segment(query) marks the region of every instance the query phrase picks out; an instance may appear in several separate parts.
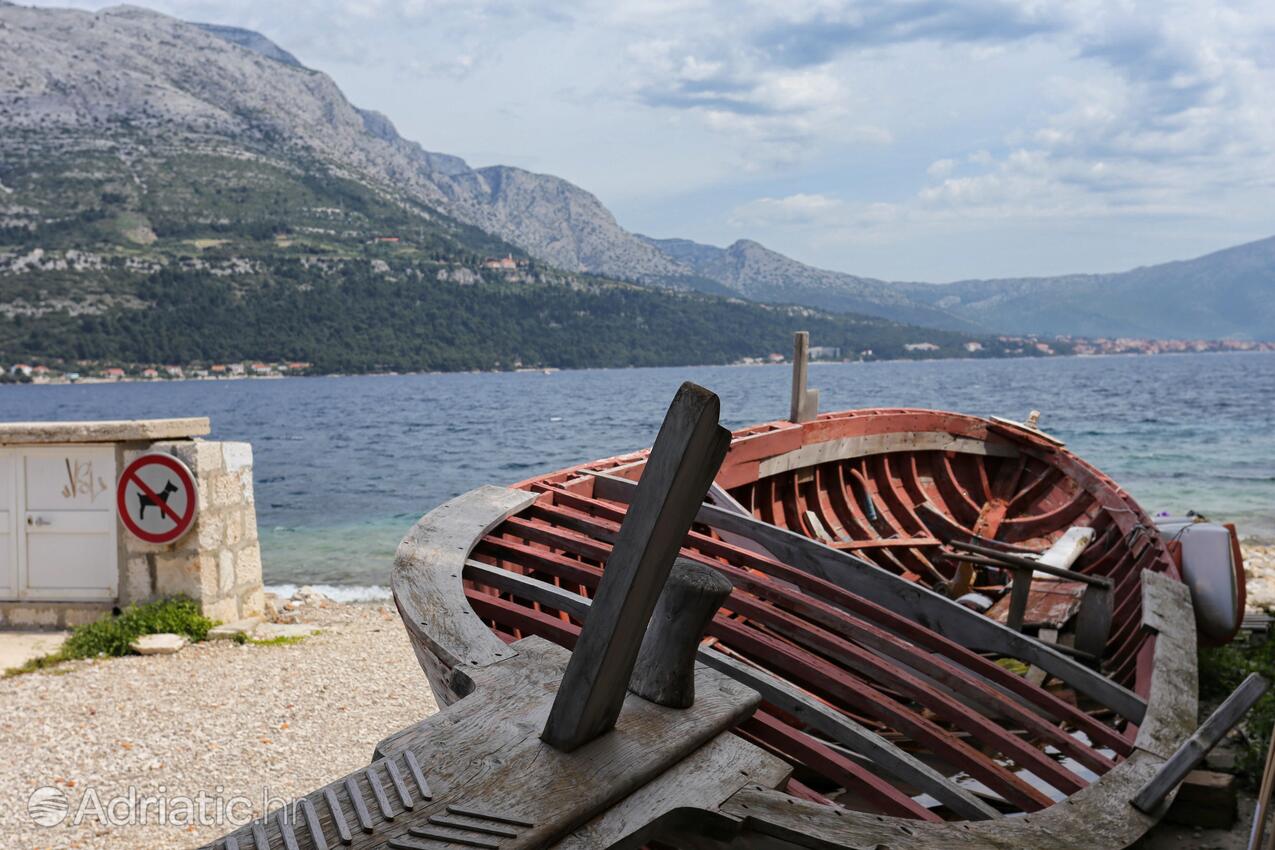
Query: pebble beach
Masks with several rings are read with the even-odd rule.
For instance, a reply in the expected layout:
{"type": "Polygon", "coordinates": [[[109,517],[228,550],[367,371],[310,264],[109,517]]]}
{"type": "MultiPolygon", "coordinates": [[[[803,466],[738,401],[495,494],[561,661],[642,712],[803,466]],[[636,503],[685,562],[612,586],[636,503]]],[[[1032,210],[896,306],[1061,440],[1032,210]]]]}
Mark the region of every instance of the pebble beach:
{"type": "MultiPolygon", "coordinates": [[[[161,796],[170,800],[208,795],[210,812],[231,801],[231,815],[258,814],[367,764],[379,739],[431,715],[437,707],[392,603],[335,604],[325,601],[283,615],[315,626],[319,633],[293,644],[257,645],[215,640],[190,646],[174,655],[71,662],[52,669],[0,680],[0,748],[5,754],[28,753],[32,758],[0,758],[0,847],[4,850],[121,850],[142,847],[164,850],[196,847],[230,831],[226,823],[154,823],[117,824],[110,812],[104,824],[91,810],[79,825],[38,826],[28,812],[28,800],[37,788],[57,788],[73,816],[92,792],[105,808],[112,800],[161,796]]],[[[1244,545],[1250,609],[1275,608],[1275,545],[1247,541],[1244,545]]]]}
{"type": "MultiPolygon", "coordinates": [[[[159,824],[153,807],[149,823],[116,825],[125,803],[107,811],[106,824],[93,815],[91,792],[105,809],[112,800],[165,798],[171,801],[209,795],[208,812],[227,807],[235,818],[250,810],[253,817],[368,763],[379,740],[436,712],[435,702],[393,604],[352,604],[307,608],[303,619],[321,632],[294,644],[242,645],[223,640],[193,644],[177,654],[71,662],[45,671],[0,680],[0,849],[9,850],[124,849],[170,850],[200,846],[231,830],[226,824],[159,824]],[[40,827],[27,812],[31,793],[45,787],[58,789],[69,805],[68,821],[88,799],[87,817],[77,826],[40,827]]],[[[174,803],[167,820],[181,820],[174,803]]]]}

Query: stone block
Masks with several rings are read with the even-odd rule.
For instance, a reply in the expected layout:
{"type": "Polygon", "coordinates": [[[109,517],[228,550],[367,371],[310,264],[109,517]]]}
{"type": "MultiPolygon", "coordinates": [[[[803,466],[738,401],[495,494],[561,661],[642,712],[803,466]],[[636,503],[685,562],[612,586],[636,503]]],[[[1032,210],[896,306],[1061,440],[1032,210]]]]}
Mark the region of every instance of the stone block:
{"type": "Polygon", "coordinates": [[[126,604],[140,602],[150,599],[154,593],[154,589],[152,585],[150,564],[148,558],[144,555],[133,555],[126,560],[124,587],[121,601],[126,604]]]}
{"type": "Polygon", "coordinates": [[[194,533],[196,537],[198,548],[203,551],[216,551],[224,542],[226,521],[225,517],[214,512],[202,512],[196,522],[194,533]]]}
{"type": "Polygon", "coordinates": [[[248,505],[244,510],[242,514],[243,538],[243,542],[253,542],[258,540],[258,528],[255,507],[248,505]]]}
{"type": "Polygon", "coordinates": [[[224,535],[223,540],[225,545],[232,548],[238,546],[243,538],[243,509],[227,509],[223,517],[224,523],[224,535]]]}
{"type": "Polygon", "coordinates": [[[36,603],[11,608],[8,617],[8,625],[15,626],[56,627],[59,623],[59,612],[55,606],[42,606],[36,603]]]}
{"type": "Polygon", "coordinates": [[[262,580],[262,564],[259,546],[254,543],[243,547],[237,552],[236,561],[236,584],[241,587],[247,585],[254,587],[260,587],[262,580]]]}
{"type": "Polygon", "coordinates": [[[218,554],[218,581],[219,595],[228,596],[233,593],[236,585],[235,556],[230,550],[222,549],[218,554]]]}
{"type": "Polygon", "coordinates": [[[156,594],[163,597],[182,595],[198,600],[215,597],[217,588],[216,570],[217,562],[214,556],[189,550],[167,553],[154,554],[156,586],[156,594]]]}
{"type": "Polygon", "coordinates": [[[221,447],[224,469],[229,472],[238,472],[242,470],[251,468],[253,460],[252,444],[245,442],[222,442],[221,447]]]}
{"type": "Polygon", "coordinates": [[[180,459],[200,478],[218,472],[224,468],[220,442],[214,441],[195,440],[155,444],[155,449],[170,452],[180,459]]]}
{"type": "Polygon", "coordinates": [[[209,508],[222,508],[244,504],[242,473],[219,473],[212,477],[209,483],[209,508]]]}
{"type": "Polygon", "coordinates": [[[211,597],[205,597],[201,602],[202,613],[207,617],[219,622],[232,622],[239,619],[239,607],[236,597],[228,597],[215,600],[211,597]]]}
{"type": "Polygon", "coordinates": [[[1202,770],[1190,771],[1180,787],[1164,819],[1168,822],[1184,826],[1212,829],[1232,829],[1238,818],[1237,791],[1234,775],[1202,770]]]}
{"type": "Polygon", "coordinates": [[[62,609],[60,620],[60,625],[66,628],[73,628],[95,622],[110,615],[110,609],[99,606],[72,606],[62,609]]]}
{"type": "Polygon", "coordinates": [[[259,586],[242,595],[240,601],[240,617],[264,617],[267,612],[264,591],[259,586]]]}
{"type": "Polygon", "coordinates": [[[172,654],[181,650],[187,643],[187,639],[183,636],[171,633],[160,633],[142,636],[128,645],[132,651],[141,655],[151,655],[172,654]]]}

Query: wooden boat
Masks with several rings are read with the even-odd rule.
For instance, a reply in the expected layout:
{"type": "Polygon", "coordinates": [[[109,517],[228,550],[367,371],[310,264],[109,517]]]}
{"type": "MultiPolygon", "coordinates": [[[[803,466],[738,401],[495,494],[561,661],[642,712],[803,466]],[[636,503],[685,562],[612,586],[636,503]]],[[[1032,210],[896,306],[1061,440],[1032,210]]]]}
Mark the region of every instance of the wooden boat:
{"type": "Polygon", "coordinates": [[[215,845],[220,850],[327,845],[334,834],[355,847],[637,847],[651,841],[673,847],[1119,848],[1136,841],[1163,813],[1179,780],[1266,686],[1251,681],[1192,739],[1196,724],[1196,634],[1190,595],[1152,521],[1117,484],[1034,428],[944,412],[895,409],[845,412],[721,433],[712,394],[684,386],[652,450],[608,458],[502,487],[480,487],[424,515],[400,547],[391,586],[405,625],[443,713],[382,742],[370,767],[309,796],[301,817],[315,843],[297,842],[302,829],[268,819],[215,845]],[[999,598],[985,614],[957,601],[971,592],[999,598]],[[692,574],[697,568],[725,586],[714,592],[692,574]],[[658,596],[675,554],[674,583],[658,596]]]}

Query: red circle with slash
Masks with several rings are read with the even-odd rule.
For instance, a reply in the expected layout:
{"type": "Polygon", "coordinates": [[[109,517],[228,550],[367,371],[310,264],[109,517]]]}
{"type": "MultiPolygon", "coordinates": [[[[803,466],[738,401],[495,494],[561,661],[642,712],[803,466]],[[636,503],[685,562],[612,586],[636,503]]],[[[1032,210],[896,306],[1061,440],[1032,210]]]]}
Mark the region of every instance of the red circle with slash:
{"type": "Polygon", "coordinates": [[[122,523],[133,535],[149,543],[164,544],[176,541],[189,531],[197,513],[198,495],[194,477],[188,467],[179,459],[166,453],[154,452],[142,455],[129,464],[120,476],[117,486],[117,509],[122,523]]]}

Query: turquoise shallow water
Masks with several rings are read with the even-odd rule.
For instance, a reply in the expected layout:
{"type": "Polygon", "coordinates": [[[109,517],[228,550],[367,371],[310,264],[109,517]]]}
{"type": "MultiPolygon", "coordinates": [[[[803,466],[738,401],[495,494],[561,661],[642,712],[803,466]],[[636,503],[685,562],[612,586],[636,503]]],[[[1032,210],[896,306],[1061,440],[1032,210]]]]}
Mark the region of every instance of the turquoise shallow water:
{"type": "MultiPolygon", "coordinates": [[[[724,421],[730,428],[787,415],[789,366],[572,371],[556,373],[461,374],[62,386],[0,386],[0,420],[120,418],[208,415],[216,437],[254,443],[257,499],[267,583],[385,584],[395,546],[412,523],[431,506],[483,483],[509,483],[542,471],[650,445],[669,400],[682,380],[694,380],[721,394],[724,421]]],[[[1031,407],[1043,411],[1041,425],[1126,487],[1149,511],[1196,511],[1237,522],[1244,536],[1275,540],[1275,353],[982,361],[887,362],[812,366],[811,385],[820,389],[822,410],[899,404],[1023,418],[1031,407]]]]}

